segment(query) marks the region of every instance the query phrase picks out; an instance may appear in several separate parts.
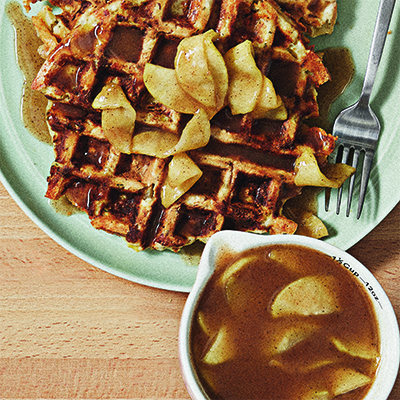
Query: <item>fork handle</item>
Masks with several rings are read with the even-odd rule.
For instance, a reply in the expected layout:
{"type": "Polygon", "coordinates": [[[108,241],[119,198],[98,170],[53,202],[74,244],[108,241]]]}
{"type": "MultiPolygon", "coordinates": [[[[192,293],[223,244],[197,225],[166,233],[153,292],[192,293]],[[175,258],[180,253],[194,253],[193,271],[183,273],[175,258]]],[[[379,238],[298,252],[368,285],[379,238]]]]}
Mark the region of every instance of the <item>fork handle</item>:
{"type": "Polygon", "coordinates": [[[388,32],[390,22],[396,0],[381,0],[380,2],[370,51],[360,101],[365,101],[368,105],[371,94],[377,71],[381,58],[385,42],[388,32]]]}

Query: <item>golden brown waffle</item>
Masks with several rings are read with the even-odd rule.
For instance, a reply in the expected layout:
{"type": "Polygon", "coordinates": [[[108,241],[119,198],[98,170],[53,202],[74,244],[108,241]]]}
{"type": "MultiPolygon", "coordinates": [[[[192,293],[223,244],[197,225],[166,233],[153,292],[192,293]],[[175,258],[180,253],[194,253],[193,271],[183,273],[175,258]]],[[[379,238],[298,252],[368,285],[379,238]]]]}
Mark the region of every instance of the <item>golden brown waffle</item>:
{"type": "Polygon", "coordinates": [[[337,5],[336,0],[277,0],[277,3],[297,21],[302,23],[306,26],[308,33],[313,37],[324,34],[328,34],[332,33],[336,22],[337,14],[337,5]]]}
{"type": "Polygon", "coordinates": [[[297,224],[282,215],[281,210],[285,200],[301,193],[294,183],[294,163],[304,147],[310,147],[321,163],[334,148],[334,139],[319,128],[308,128],[302,123],[305,119],[319,116],[315,90],[330,77],[319,57],[309,48],[303,35],[305,28],[280,9],[274,1],[228,1],[194,0],[185,2],[125,0],[83,2],[67,0],[54,0],[53,4],[61,8],[63,12],[49,24],[46,20],[48,13],[38,17],[34,23],[44,43],[45,62],[33,84],[33,88],[41,91],[50,99],[47,117],[54,141],[55,159],[48,181],[47,197],[55,200],[64,195],[88,214],[94,227],[123,236],[137,251],[149,248],[178,250],[196,240],[206,241],[212,234],[222,229],[233,229],[264,233],[295,233],[297,224]],[[203,32],[209,29],[215,29],[221,35],[216,45],[222,53],[248,38],[252,42],[258,67],[273,83],[277,93],[282,97],[288,112],[287,121],[253,120],[249,114],[233,116],[228,108],[223,108],[211,121],[212,135],[208,146],[187,153],[204,173],[199,181],[184,195],[166,209],[161,205],[160,196],[169,160],[137,154],[121,154],[107,140],[101,126],[101,113],[90,106],[103,86],[112,80],[120,85],[137,112],[136,132],[149,126],[178,134],[189,117],[154,101],[143,84],[143,70],[147,62],[172,68],[177,45],[185,37],[203,32]]]}

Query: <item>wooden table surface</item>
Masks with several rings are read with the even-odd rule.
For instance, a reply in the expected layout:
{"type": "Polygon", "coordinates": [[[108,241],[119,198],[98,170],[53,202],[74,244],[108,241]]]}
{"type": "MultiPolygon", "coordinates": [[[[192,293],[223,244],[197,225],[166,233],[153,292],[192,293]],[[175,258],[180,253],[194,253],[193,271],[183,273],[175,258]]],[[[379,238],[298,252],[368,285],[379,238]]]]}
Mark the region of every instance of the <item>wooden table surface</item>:
{"type": "MultiPolygon", "coordinates": [[[[187,294],[161,290],[129,282],[97,269],[71,254],[47,236],[28,218],[0,184],[0,399],[189,399],[180,373],[178,357],[178,331],[180,318],[187,294]]],[[[400,317],[400,203],[383,222],[349,251],[372,271],[386,291],[393,304],[396,314],[400,317]]],[[[398,400],[400,396],[400,380],[399,376],[389,400],[398,400]]]]}

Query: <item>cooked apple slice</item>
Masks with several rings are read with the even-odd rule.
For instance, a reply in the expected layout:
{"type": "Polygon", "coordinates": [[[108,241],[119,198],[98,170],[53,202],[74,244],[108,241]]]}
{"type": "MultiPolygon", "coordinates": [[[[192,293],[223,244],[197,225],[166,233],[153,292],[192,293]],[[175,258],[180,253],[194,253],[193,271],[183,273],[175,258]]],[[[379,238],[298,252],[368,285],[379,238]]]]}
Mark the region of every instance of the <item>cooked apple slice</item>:
{"type": "Polygon", "coordinates": [[[215,390],[218,381],[214,374],[208,369],[204,368],[204,369],[198,371],[201,376],[208,385],[212,390],[215,390]]]}
{"type": "Polygon", "coordinates": [[[272,260],[278,263],[283,268],[291,272],[296,273],[304,273],[306,266],[303,258],[300,253],[290,251],[284,247],[280,247],[272,249],[267,256],[272,260]]]}
{"type": "Polygon", "coordinates": [[[358,388],[366,385],[371,382],[371,378],[353,369],[349,368],[340,368],[333,370],[330,376],[330,382],[331,390],[334,396],[339,396],[354,390],[358,388]]]}
{"type": "Polygon", "coordinates": [[[313,212],[306,209],[302,207],[300,203],[297,204],[291,203],[285,205],[285,215],[290,219],[296,222],[298,225],[296,232],[299,235],[312,237],[317,239],[328,236],[329,232],[324,224],[313,212]]]}
{"type": "Polygon", "coordinates": [[[175,67],[177,80],[182,88],[200,103],[207,107],[216,108],[216,101],[214,80],[209,65],[205,47],[204,35],[197,35],[185,38],[179,43],[175,59],[175,67]]]}
{"type": "Polygon", "coordinates": [[[229,82],[228,79],[228,73],[224,58],[214,45],[213,41],[218,38],[218,34],[215,31],[211,30],[203,34],[204,38],[205,50],[208,62],[209,69],[213,78],[215,95],[215,104],[216,112],[222,109],[225,104],[225,100],[227,95],[229,82]]]}
{"type": "Polygon", "coordinates": [[[93,101],[92,106],[93,108],[102,110],[107,109],[113,109],[122,107],[126,107],[131,104],[126,97],[122,89],[119,85],[114,83],[111,83],[104,86],[100,92],[93,101]]]}
{"type": "Polygon", "coordinates": [[[337,185],[342,185],[344,181],[350,177],[355,171],[355,168],[349,165],[341,163],[331,164],[327,163],[325,166],[321,167],[321,171],[331,182],[335,182],[335,186],[331,187],[337,187],[337,185]]]}
{"type": "Polygon", "coordinates": [[[177,76],[175,70],[148,63],[145,67],[143,77],[146,88],[155,99],[158,102],[178,112],[189,114],[194,114],[199,109],[204,107],[201,104],[185,91],[182,88],[178,82],[177,76]]]}
{"type": "Polygon", "coordinates": [[[212,115],[219,111],[225,105],[225,99],[228,89],[228,74],[224,59],[221,54],[214,45],[213,41],[218,38],[218,34],[214,30],[210,30],[203,34],[186,38],[182,40],[178,46],[177,53],[175,60],[175,67],[177,79],[183,90],[187,92],[207,109],[209,109],[212,115]]]}
{"type": "Polygon", "coordinates": [[[228,281],[231,277],[239,272],[243,269],[247,267],[259,258],[257,255],[251,255],[249,256],[243,257],[239,259],[229,266],[224,272],[221,276],[220,281],[220,283],[224,286],[226,285],[228,281]]]}
{"type": "Polygon", "coordinates": [[[324,359],[316,360],[308,364],[303,365],[299,367],[298,371],[302,373],[308,373],[310,372],[326,366],[329,365],[334,364],[337,360],[333,358],[329,358],[331,359],[324,359]]]}
{"type": "Polygon", "coordinates": [[[340,351],[348,354],[352,356],[367,359],[376,359],[379,355],[378,349],[372,344],[364,340],[346,340],[333,337],[331,341],[336,347],[340,351]]]}
{"type": "Polygon", "coordinates": [[[299,216],[299,224],[296,233],[300,235],[307,236],[319,239],[325,237],[329,235],[329,233],[326,227],[322,221],[316,215],[309,211],[303,211],[299,216]]]}
{"type": "Polygon", "coordinates": [[[326,187],[339,188],[344,182],[344,181],[354,173],[355,168],[346,164],[330,164],[326,166],[322,174],[317,161],[311,149],[306,148],[302,154],[295,160],[295,174],[294,183],[298,186],[305,186],[326,187]]]}
{"type": "Polygon", "coordinates": [[[208,142],[211,134],[210,124],[205,110],[199,109],[185,127],[180,137],[172,133],[160,131],[147,131],[139,133],[133,137],[131,148],[132,152],[161,158],[165,158],[175,154],[181,153],[201,147],[205,146],[208,142]]]}
{"type": "Polygon", "coordinates": [[[284,371],[290,373],[299,373],[306,374],[329,365],[333,364],[337,361],[333,358],[327,359],[314,360],[307,363],[302,363],[300,364],[296,362],[291,361],[290,359],[274,358],[269,363],[269,365],[280,368],[284,371]]]}
{"type": "Polygon", "coordinates": [[[209,120],[206,113],[203,109],[199,109],[192,118],[187,124],[182,133],[178,143],[175,146],[165,153],[167,156],[192,150],[205,146],[209,141],[211,134],[211,129],[209,120]]]}
{"type": "Polygon", "coordinates": [[[340,311],[340,305],[337,293],[337,284],[336,279],[332,276],[317,276],[307,276],[299,279],[289,284],[282,290],[279,293],[274,300],[271,307],[271,312],[274,317],[279,317],[289,315],[301,315],[305,316],[312,315],[325,315],[340,311]]]}
{"type": "Polygon", "coordinates": [[[129,109],[122,107],[112,109],[106,109],[102,111],[101,125],[105,135],[109,141],[119,152],[129,154],[131,153],[131,144],[134,127],[134,123],[133,122],[136,114],[133,109],[129,109]]]}
{"type": "Polygon", "coordinates": [[[258,68],[254,59],[252,44],[249,40],[247,40],[232,48],[226,53],[224,58],[228,72],[229,80],[228,101],[233,115],[249,113],[253,111],[259,97],[262,87],[263,81],[263,77],[261,72],[258,68]]]}
{"type": "Polygon", "coordinates": [[[257,310],[267,308],[266,299],[260,297],[254,290],[254,283],[246,279],[242,279],[240,274],[235,274],[227,282],[225,286],[225,296],[231,310],[237,315],[247,316],[249,312],[257,312],[257,310]]]}
{"type": "Polygon", "coordinates": [[[304,321],[287,321],[277,322],[275,325],[268,326],[263,348],[264,353],[268,356],[272,356],[283,353],[310,337],[318,331],[319,331],[321,326],[304,321]]]}
{"type": "Polygon", "coordinates": [[[304,393],[300,394],[299,400],[329,400],[333,399],[333,397],[329,392],[329,391],[325,389],[321,389],[315,388],[317,389],[311,389],[304,393]]]}
{"type": "Polygon", "coordinates": [[[277,108],[276,108],[261,114],[262,116],[257,118],[261,118],[273,120],[280,120],[282,121],[287,119],[288,117],[288,113],[285,105],[282,100],[277,108]]]}
{"type": "Polygon", "coordinates": [[[256,119],[267,118],[272,119],[287,120],[287,112],[286,108],[283,103],[281,97],[276,94],[275,90],[271,81],[265,76],[263,76],[262,87],[258,99],[252,112],[252,116],[256,119]],[[274,109],[274,113],[272,112],[274,109]]]}
{"type": "Polygon", "coordinates": [[[185,153],[181,153],[173,156],[173,157],[169,164],[168,173],[166,180],[162,188],[161,198],[163,206],[167,208],[171,205],[191,188],[201,176],[202,172],[189,156],[185,153]]]}
{"type": "Polygon", "coordinates": [[[103,87],[101,91],[96,97],[91,106],[96,109],[102,110],[101,121],[102,128],[106,137],[115,148],[120,152],[130,154],[132,138],[135,125],[136,116],[136,112],[126,97],[122,89],[119,85],[111,83],[103,87]]]}
{"type": "Polygon", "coordinates": [[[179,136],[176,135],[170,132],[156,131],[145,131],[135,135],[132,140],[131,149],[133,153],[147,155],[160,158],[165,158],[169,156],[169,152],[176,146],[179,141],[179,136]]]}
{"type": "Polygon", "coordinates": [[[220,284],[224,287],[226,299],[232,311],[238,315],[242,314],[247,310],[256,310],[258,305],[261,305],[263,299],[261,299],[255,294],[252,282],[242,278],[242,274],[246,273],[246,269],[256,261],[259,257],[254,255],[241,258],[232,264],[223,274],[220,279],[220,284]]]}
{"type": "Polygon", "coordinates": [[[236,352],[236,347],[232,336],[226,325],[223,325],[219,330],[217,335],[211,346],[208,351],[203,358],[204,363],[213,365],[220,364],[227,361],[231,359],[235,356],[236,352]]]}
{"type": "Polygon", "coordinates": [[[197,314],[197,321],[201,329],[206,335],[210,337],[212,335],[213,331],[211,327],[211,322],[207,317],[207,316],[203,311],[199,311],[197,314]]]}

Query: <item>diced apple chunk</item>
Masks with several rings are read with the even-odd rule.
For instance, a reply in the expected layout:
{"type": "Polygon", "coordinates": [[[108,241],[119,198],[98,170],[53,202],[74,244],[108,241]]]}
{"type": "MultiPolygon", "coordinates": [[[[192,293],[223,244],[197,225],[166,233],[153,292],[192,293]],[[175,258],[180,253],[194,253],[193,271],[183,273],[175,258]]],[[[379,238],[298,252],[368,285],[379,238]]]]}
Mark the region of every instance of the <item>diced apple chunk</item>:
{"type": "Polygon", "coordinates": [[[206,354],[203,358],[203,362],[207,364],[214,365],[220,364],[225,362],[231,359],[235,356],[236,352],[236,348],[231,333],[225,324],[219,330],[217,335],[214,341],[206,354]]]}
{"type": "Polygon", "coordinates": [[[371,382],[371,378],[353,369],[349,368],[340,368],[335,370],[331,374],[331,389],[334,396],[338,396],[349,392],[366,385],[371,382]]]}
{"type": "Polygon", "coordinates": [[[337,285],[336,280],[333,276],[320,276],[307,276],[299,279],[289,284],[282,290],[278,294],[272,304],[271,308],[271,312],[274,317],[279,317],[289,315],[301,315],[305,316],[312,315],[325,315],[340,311],[340,306],[336,290],[337,285]]]}
{"type": "Polygon", "coordinates": [[[375,359],[379,357],[379,353],[376,347],[372,344],[365,341],[347,340],[340,339],[333,337],[331,340],[338,350],[342,352],[346,353],[354,357],[357,357],[365,359],[375,359]]]}

